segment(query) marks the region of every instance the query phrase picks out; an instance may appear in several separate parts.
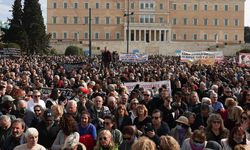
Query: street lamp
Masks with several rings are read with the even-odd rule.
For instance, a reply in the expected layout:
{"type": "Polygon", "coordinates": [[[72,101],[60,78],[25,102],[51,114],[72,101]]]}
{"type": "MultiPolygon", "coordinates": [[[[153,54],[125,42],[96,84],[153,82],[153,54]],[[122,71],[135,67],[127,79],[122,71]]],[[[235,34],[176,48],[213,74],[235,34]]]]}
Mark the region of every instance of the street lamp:
{"type": "Polygon", "coordinates": [[[129,27],[130,19],[130,15],[134,15],[134,12],[131,12],[130,14],[129,7],[130,3],[129,0],[127,0],[127,11],[124,15],[124,17],[127,17],[127,28],[126,32],[127,44],[127,53],[129,53],[129,27]]]}

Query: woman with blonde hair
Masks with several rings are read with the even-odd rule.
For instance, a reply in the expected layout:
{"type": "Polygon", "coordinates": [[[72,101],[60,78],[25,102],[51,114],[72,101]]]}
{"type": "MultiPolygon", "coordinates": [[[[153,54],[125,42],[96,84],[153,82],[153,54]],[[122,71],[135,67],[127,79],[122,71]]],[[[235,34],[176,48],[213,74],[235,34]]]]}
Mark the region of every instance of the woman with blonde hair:
{"type": "Polygon", "coordinates": [[[211,114],[207,120],[206,136],[208,141],[212,140],[218,142],[216,143],[220,143],[221,139],[226,138],[228,137],[229,133],[228,129],[225,128],[224,125],[222,117],[218,114],[211,114]]]}
{"type": "Polygon", "coordinates": [[[52,105],[51,108],[52,111],[54,116],[55,122],[59,123],[59,122],[62,117],[64,113],[64,109],[61,105],[55,104],[57,105],[52,105]]]}
{"type": "Polygon", "coordinates": [[[111,132],[108,130],[103,130],[99,133],[97,143],[95,147],[94,146],[94,150],[118,150],[118,146],[116,145],[115,144],[113,140],[111,132]]]}
{"type": "Polygon", "coordinates": [[[160,139],[160,149],[165,150],[180,150],[180,146],[178,142],[171,136],[161,136],[160,139]]]}
{"type": "Polygon", "coordinates": [[[140,137],[132,146],[131,150],[157,150],[156,145],[153,141],[148,138],[144,136],[142,137],[140,137]]]}
{"type": "Polygon", "coordinates": [[[228,130],[232,130],[235,126],[236,125],[241,123],[241,115],[243,112],[244,111],[241,106],[234,106],[230,109],[232,110],[228,113],[228,118],[225,123],[225,125],[228,130]]]}
{"type": "Polygon", "coordinates": [[[134,125],[136,126],[138,130],[143,131],[143,128],[146,124],[151,123],[151,119],[148,115],[148,111],[145,105],[140,104],[140,105],[137,106],[137,116],[134,121],[134,125]]]}

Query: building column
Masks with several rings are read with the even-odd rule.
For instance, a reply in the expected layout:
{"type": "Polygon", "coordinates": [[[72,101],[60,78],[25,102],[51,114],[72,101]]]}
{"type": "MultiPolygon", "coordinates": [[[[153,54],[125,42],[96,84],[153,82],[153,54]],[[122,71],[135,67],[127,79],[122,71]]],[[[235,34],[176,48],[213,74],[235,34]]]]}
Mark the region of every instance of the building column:
{"type": "Polygon", "coordinates": [[[144,30],[144,40],[146,43],[146,30],[144,30]]]}
{"type": "Polygon", "coordinates": [[[157,30],[158,32],[158,37],[159,39],[157,40],[161,41],[161,30],[157,30]]]}
{"type": "Polygon", "coordinates": [[[157,41],[156,35],[156,31],[158,30],[154,30],[154,41],[157,41]]]}
{"type": "Polygon", "coordinates": [[[139,41],[141,41],[141,32],[143,31],[139,30],[139,41]]]}
{"type": "Polygon", "coordinates": [[[149,42],[151,42],[152,41],[151,36],[151,30],[149,30],[149,42]]]}
{"type": "Polygon", "coordinates": [[[136,41],[136,29],[134,29],[134,41],[136,41]]]}
{"type": "Polygon", "coordinates": [[[168,30],[165,30],[165,38],[166,36],[165,41],[168,41],[168,37],[169,39],[168,34],[168,30]]]}

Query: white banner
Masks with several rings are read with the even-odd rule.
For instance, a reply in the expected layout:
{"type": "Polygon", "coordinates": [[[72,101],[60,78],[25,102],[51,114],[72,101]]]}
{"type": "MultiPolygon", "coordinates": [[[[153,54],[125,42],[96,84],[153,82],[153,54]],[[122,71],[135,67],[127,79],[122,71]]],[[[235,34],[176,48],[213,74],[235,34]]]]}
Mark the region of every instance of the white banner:
{"type": "Polygon", "coordinates": [[[239,65],[242,66],[250,66],[250,53],[240,53],[239,56],[239,65]]]}
{"type": "Polygon", "coordinates": [[[207,64],[212,65],[216,62],[220,62],[224,59],[223,52],[221,51],[217,51],[213,52],[209,51],[204,51],[190,52],[181,50],[180,57],[181,55],[181,60],[182,62],[186,62],[197,63],[197,62],[203,64],[207,64]]]}
{"type": "Polygon", "coordinates": [[[145,89],[152,89],[154,86],[157,90],[158,89],[163,85],[167,85],[166,86],[169,91],[169,92],[171,96],[171,82],[168,80],[163,80],[165,81],[150,82],[131,82],[125,83],[125,85],[127,88],[129,92],[131,92],[137,84],[138,84],[145,89]]]}
{"type": "Polygon", "coordinates": [[[144,62],[148,61],[148,55],[146,54],[119,54],[119,60],[123,62],[144,62]]]}

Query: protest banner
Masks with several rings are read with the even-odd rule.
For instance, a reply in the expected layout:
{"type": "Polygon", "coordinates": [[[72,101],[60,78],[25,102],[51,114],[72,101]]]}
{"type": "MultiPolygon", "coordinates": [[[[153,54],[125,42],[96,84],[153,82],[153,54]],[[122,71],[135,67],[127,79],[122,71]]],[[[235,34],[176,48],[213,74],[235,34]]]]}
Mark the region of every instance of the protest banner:
{"type": "MultiPolygon", "coordinates": [[[[58,88],[58,89],[61,93],[62,94],[66,96],[67,98],[71,98],[73,96],[72,92],[73,94],[73,90],[72,89],[58,88]]],[[[53,89],[48,87],[45,87],[41,88],[41,93],[44,97],[48,97],[51,93],[53,89]]]]}
{"type": "Polygon", "coordinates": [[[239,56],[238,61],[239,59],[238,64],[241,66],[248,66],[249,68],[250,64],[250,53],[240,53],[239,56]]]}
{"type": "Polygon", "coordinates": [[[4,48],[0,49],[0,57],[21,57],[21,50],[16,48],[4,48]]]}
{"type": "Polygon", "coordinates": [[[119,54],[119,61],[126,62],[135,62],[139,63],[140,62],[144,62],[148,61],[148,55],[146,54],[119,54]]]}
{"type": "Polygon", "coordinates": [[[127,88],[130,93],[138,83],[140,86],[141,87],[142,87],[147,90],[148,89],[152,89],[154,86],[157,90],[158,89],[163,85],[167,85],[166,86],[169,91],[171,96],[171,84],[169,80],[162,80],[164,81],[149,82],[129,82],[123,84],[127,87],[127,88]]]}
{"type": "Polygon", "coordinates": [[[191,52],[186,52],[188,51],[181,50],[181,52],[178,51],[180,55],[181,58],[181,62],[186,62],[194,64],[198,63],[199,64],[213,65],[215,62],[219,62],[223,61],[224,55],[223,57],[223,52],[221,51],[212,52],[208,51],[191,52]]]}

